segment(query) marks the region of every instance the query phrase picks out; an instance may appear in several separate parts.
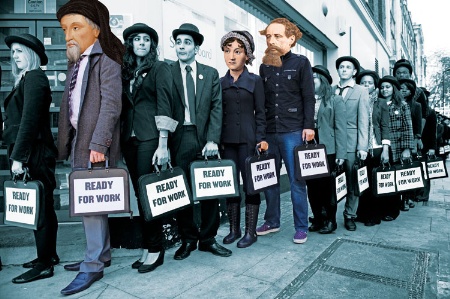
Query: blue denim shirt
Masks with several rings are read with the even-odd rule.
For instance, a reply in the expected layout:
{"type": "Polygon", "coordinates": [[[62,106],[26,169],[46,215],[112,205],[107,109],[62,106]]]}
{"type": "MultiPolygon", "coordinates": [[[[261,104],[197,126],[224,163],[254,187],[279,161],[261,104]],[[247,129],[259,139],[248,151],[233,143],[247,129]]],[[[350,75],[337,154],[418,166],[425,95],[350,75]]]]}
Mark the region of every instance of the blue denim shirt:
{"type": "Polygon", "coordinates": [[[282,57],[282,67],[277,67],[261,64],[260,69],[260,75],[264,81],[265,97],[266,101],[265,105],[267,126],[267,131],[272,133],[277,132],[283,133],[296,131],[302,129],[314,129],[314,110],[315,102],[312,69],[309,61],[306,56],[294,54],[290,51],[282,57]]]}

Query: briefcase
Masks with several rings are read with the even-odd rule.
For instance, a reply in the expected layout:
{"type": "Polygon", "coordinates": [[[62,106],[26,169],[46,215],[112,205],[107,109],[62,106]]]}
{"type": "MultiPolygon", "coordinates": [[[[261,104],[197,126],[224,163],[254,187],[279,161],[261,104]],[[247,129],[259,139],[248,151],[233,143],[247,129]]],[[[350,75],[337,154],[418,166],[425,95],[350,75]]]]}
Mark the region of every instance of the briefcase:
{"type": "Polygon", "coordinates": [[[397,191],[400,192],[420,189],[424,187],[424,180],[422,164],[418,161],[414,161],[413,162],[411,158],[404,161],[400,158],[400,164],[394,166],[396,170],[395,172],[396,184],[397,191]]]}
{"type": "Polygon", "coordinates": [[[443,160],[443,158],[433,155],[428,158],[427,163],[426,161],[428,174],[429,179],[433,179],[442,178],[448,177],[448,173],[445,160],[443,160]]]}
{"type": "Polygon", "coordinates": [[[327,177],[330,175],[330,171],[327,158],[327,154],[325,145],[321,144],[317,144],[314,139],[314,144],[308,144],[308,143],[297,146],[294,148],[295,168],[295,176],[297,180],[305,180],[318,178],[323,177],[327,177]]]}
{"type": "Polygon", "coordinates": [[[24,168],[25,171],[21,180],[18,175],[13,175],[12,179],[4,181],[4,200],[5,204],[4,209],[4,223],[15,226],[36,230],[42,226],[45,215],[45,204],[41,201],[45,200],[44,189],[43,183],[37,180],[32,180],[28,173],[28,169],[24,168]]]}
{"type": "Polygon", "coordinates": [[[191,187],[194,200],[195,201],[224,198],[235,197],[239,196],[239,185],[237,177],[236,165],[233,160],[225,159],[221,159],[219,154],[218,159],[210,160],[205,156],[204,160],[193,161],[190,165],[191,187]]]}
{"type": "Polygon", "coordinates": [[[374,168],[372,171],[372,192],[375,197],[388,196],[393,195],[397,192],[395,174],[395,167],[391,166],[389,163],[385,164],[382,163],[379,167],[374,168]]]}
{"type": "Polygon", "coordinates": [[[336,165],[336,168],[332,171],[331,176],[333,179],[334,184],[332,184],[333,191],[334,201],[338,203],[347,195],[347,189],[346,174],[344,169],[344,165],[336,165]]]}
{"type": "Polygon", "coordinates": [[[81,216],[98,215],[122,213],[130,212],[129,197],[129,176],[127,170],[120,168],[109,168],[109,159],[106,159],[105,167],[93,167],[90,161],[87,169],[78,169],[71,172],[69,176],[69,194],[70,216],[81,216]]]}
{"type": "Polygon", "coordinates": [[[151,221],[151,220],[159,217],[166,216],[179,210],[193,205],[193,201],[190,189],[184,171],[179,167],[172,167],[169,162],[167,170],[160,170],[156,164],[155,167],[155,172],[150,174],[143,175],[138,179],[139,191],[139,198],[144,214],[145,221],[151,221]]]}
{"type": "Polygon", "coordinates": [[[257,146],[255,151],[255,155],[246,158],[245,162],[246,176],[246,192],[249,194],[256,194],[265,190],[279,183],[276,168],[276,160],[274,154],[269,154],[266,150],[260,153],[257,146]]]}

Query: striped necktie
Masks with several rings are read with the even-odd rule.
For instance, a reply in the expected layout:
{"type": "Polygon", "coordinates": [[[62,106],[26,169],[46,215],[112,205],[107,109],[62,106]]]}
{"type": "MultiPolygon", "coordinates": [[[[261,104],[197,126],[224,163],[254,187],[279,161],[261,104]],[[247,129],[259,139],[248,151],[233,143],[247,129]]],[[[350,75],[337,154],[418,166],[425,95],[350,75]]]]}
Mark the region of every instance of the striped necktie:
{"type": "Polygon", "coordinates": [[[78,75],[79,67],[81,62],[86,55],[81,55],[80,57],[75,64],[74,67],[71,80],[70,82],[69,89],[68,97],[69,101],[69,118],[71,118],[73,114],[73,103],[72,94],[76,84],[78,75]]]}

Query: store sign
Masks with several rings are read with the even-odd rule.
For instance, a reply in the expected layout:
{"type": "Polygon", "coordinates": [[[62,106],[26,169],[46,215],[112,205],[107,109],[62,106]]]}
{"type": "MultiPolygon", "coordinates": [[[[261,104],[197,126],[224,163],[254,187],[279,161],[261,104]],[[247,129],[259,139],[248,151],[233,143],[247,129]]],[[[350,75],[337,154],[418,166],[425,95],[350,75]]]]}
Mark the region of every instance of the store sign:
{"type": "Polygon", "coordinates": [[[45,13],[45,4],[44,0],[26,0],[26,13],[45,13]]]}

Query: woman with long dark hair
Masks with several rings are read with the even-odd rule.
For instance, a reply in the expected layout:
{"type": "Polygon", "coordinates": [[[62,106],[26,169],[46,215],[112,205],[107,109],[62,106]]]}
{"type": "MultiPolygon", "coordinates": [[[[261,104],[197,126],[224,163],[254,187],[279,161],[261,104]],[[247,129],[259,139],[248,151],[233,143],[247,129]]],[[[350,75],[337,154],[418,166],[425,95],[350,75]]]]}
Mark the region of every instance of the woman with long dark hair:
{"type": "Polygon", "coordinates": [[[168,162],[168,154],[167,145],[169,131],[173,132],[177,123],[171,116],[172,76],[168,64],[158,60],[157,46],[158,42],[158,35],[154,29],[142,23],[137,23],[126,29],[123,34],[125,43],[126,51],[124,55],[122,72],[123,84],[123,103],[121,119],[121,147],[130,175],[137,199],[142,230],[142,244],[143,252],[141,258],[132,264],[132,269],[138,269],[139,274],[152,271],[162,264],[164,260],[163,231],[161,218],[147,222],[144,219],[144,213],[139,198],[139,190],[138,181],[139,177],[154,171],[154,164],[162,165],[168,162]]]}
{"type": "Polygon", "coordinates": [[[26,34],[5,37],[5,42],[11,49],[11,59],[12,73],[15,80],[13,91],[6,97],[4,104],[5,111],[3,141],[8,146],[7,150],[12,174],[17,175],[24,173],[24,167],[28,168],[31,178],[42,182],[44,187],[44,197],[41,205],[45,205],[45,211],[39,220],[38,229],[34,230],[37,252],[37,259],[24,264],[24,268],[33,268],[12,280],[13,283],[24,283],[39,279],[51,277],[54,271],[53,265],[60,263],[56,250],[56,243],[58,224],[54,206],[53,191],[56,186],[55,171],[57,151],[50,126],[50,115],[49,110],[52,100],[49,80],[39,65],[46,65],[48,61],[43,43],[32,35],[26,34]]]}
{"type": "MultiPolygon", "coordinates": [[[[392,163],[400,163],[400,159],[411,159],[411,152],[414,146],[414,141],[410,109],[408,104],[404,100],[399,91],[400,85],[396,78],[392,76],[385,76],[379,81],[380,97],[386,100],[389,108],[389,133],[392,156],[392,163]]],[[[391,221],[398,217],[401,204],[401,195],[397,194],[394,195],[380,198],[380,202],[383,215],[382,221],[391,221]]]]}
{"type": "MultiPolygon", "coordinates": [[[[347,131],[346,108],[342,97],[333,93],[331,88],[332,78],[328,70],[323,66],[317,65],[312,68],[314,81],[316,102],[315,107],[315,141],[326,146],[327,158],[330,169],[334,171],[336,164],[342,165],[346,159],[347,153],[347,131]]],[[[337,227],[336,217],[337,207],[336,198],[332,191],[333,181],[332,176],[313,179],[306,180],[309,203],[314,216],[313,224],[309,227],[309,231],[317,231],[322,234],[328,234],[333,232],[337,227]]]]}

